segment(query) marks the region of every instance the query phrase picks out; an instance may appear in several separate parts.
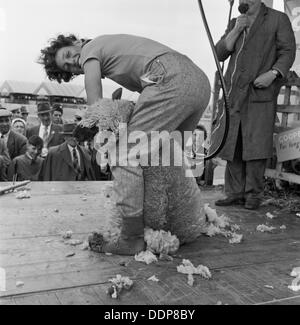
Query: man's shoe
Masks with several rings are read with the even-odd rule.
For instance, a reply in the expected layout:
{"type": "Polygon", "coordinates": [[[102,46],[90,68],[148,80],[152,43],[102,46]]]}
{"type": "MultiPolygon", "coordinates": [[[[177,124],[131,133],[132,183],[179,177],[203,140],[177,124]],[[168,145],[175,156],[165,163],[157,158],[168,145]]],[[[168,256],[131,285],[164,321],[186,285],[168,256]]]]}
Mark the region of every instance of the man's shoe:
{"type": "Polygon", "coordinates": [[[245,209],[250,210],[256,210],[260,207],[261,201],[260,199],[256,198],[249,198],[248,200],[247,198],[245,205],[245,209]]]}
{"type": "Polygon", "coordinates": [[[217,206],[229,206],[240,205],[244,205],[245,203],[245,199],[241,197],[228,196],[227,198],[216,201],[215,204],[217,206]]]}

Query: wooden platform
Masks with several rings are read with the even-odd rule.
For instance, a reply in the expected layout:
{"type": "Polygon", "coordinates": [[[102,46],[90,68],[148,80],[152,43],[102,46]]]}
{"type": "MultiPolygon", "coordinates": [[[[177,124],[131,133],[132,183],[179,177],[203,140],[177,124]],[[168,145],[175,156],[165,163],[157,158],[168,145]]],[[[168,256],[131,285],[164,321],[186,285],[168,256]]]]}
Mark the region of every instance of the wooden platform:
{"type": "MultiPolygon", "coordinates": [[[[177,304],[182,305],[221,304],[300,304],[300,294],[293,293],[288,288],[292,281],[290,273],[293,268],[300,266],[300,219],[293,215],[279,215],[276,219],[268,221],[265,214],[276,209],[264,207],[258,212],[249,212],[241,208],[228,208],[223,210],[234,222],[240,225],[245,238],[242,244],[230,245],[224,237],[207,238],[202,236],[196,243],[181,248],[176,259],[172,262],[161,262],[149,266],[136,262],[130,257],[109,256],[97,254],[67,245],[63,242],[61,235],[62,231],[73,230],[75,239],[86,239],[88,234],[106,224],[112,204],[107,194],[111,191],[111,183],[83,182],[85,183],[35,183],[31,185],[31,198],[26,200],[18,200],[14,193],[0,197],[0,266],[6,270],[7,281],[6,292],[0,292],[0,304],[103,304],[107,305],[126,304],[177,304]],[[209,267],[213,276],[212,280],[204,280],[197,276],[194,287],[187,286],[187,276],[176,273],[176,266],[180,264],[183,258],[191,260],[195,265],[202,264],[209,267]],[[108,280],[118,274],[129,276],[135,283],[134,288],[116,301],[107,296],[108,280]],[[286,224],[287,230],[277,230],[272,234],[265,234],[256,232],[257,225],[267,223],[279,227],[286,224]],[[146,279],[154,275],[161,279],[159,283],[150,282],[146,279]],[[73,257],[65,257],[70,252],[76,253],[73,257]],[[25,283],[20,287],[15,286],[18,281],[25,283]],[[273,285],[274,289],[264,287],[273,285]]],[[[216,191],[207,191],[202,193],[206,201],[212,203],[223,194],[216,191]]]]}

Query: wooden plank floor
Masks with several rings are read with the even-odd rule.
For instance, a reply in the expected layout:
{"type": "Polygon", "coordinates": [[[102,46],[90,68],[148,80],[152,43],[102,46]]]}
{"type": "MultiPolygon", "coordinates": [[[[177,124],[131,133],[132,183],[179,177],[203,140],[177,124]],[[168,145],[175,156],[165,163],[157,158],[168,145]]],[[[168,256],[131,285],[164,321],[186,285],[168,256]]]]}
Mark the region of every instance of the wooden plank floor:
{"type": "MultiPolygon", "coordinates": [[[[135,262],[132,257],[106,256],[66,245],[62,239],[61,232],[72,230],[74,239],[85,240],[92,231],[107,228],[116,224],[109,219],[113,208],[111,182],[94,182],[70,183],[31,183],[31,198],[26,200],[18,200],[14,193],[0,197],[0,267],[5,269],[7,279],[5,292],[0,292],[0,304],[100,304],[104,305],[129,304],[177,305],[226,304],[300,304],[300,294],[293,293],[288,288],[292,281],[290,275],[292,268],[300,266],[300,219],[293,215],[280,215],[274,220],[267,220],[265,212],[274,212],[275,208],[265,207],[256,212],[250,212],[240,208],[230,208],[218,209],[219,214],[224,213],[241,226],[241,232],[244,236],[244,242],[238,245],[230,245],[224,237],[209,238],[202,236],[197,242],[182,247],[173,262],[160,262],[149,266],[135,262]],[[176,273],[176,266],[180,264],[183,258],[191,260],[195,266],[202,264],[210,267],[213,277],[210,281],[195,277],[195,287],[188,287],[186,275],[176,273]],[[120,300],[112,300],[106,294],[110,279],[118,274],[129,276],[135,283],[132,290],[122,295],[120,300]],[[267,223],[278,228],[271,234],[258,233],[256,229],[257,225],[267,223]],[[160,279],[159,284],[146,280],[153,275],[160,279]],[[281,225],[286,225],[287,230],[278,230],[281,225]],[[65,257],[70,252],[76,253],[73,257],[65,257]],[[25,283],[20,287],[15,286],[18,281],[25,283]],[[266,288],[271,285],[274,289],[266,288]]],[[[202,198],[212,206],[215,200],[222,197],[222,193],[216,190],[202,192],[202,198]]]]}

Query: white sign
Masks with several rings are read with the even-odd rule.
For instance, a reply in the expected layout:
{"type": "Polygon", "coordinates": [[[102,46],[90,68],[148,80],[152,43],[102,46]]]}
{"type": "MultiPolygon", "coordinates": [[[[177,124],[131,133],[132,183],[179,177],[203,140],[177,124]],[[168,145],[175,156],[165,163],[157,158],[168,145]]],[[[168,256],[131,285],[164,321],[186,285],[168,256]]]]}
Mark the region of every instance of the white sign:
{"type": "Polygon", "coordinates": [[[283,162],[300,158],[300,128],[296,128],[296,129],[291,130],[281,133],[276,136],[276,141],[275,139],[277,154],[277,159],[279,163],[283,162]]]}

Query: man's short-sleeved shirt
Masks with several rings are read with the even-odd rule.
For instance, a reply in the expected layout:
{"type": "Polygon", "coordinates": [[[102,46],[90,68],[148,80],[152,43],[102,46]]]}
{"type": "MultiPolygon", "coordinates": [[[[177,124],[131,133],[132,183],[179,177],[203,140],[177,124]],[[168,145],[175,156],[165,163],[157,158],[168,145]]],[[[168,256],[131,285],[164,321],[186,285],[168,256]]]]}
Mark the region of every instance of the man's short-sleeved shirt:
{"type": "Polygon", "coordinates": [[[175,52],[174,50],[158,42],[145,38],[137,36],[122,34],[118,34],[116,35],[102,35],[90,41],[83,46],[80,58],[80,64],[82,68],[89,59],[97,59],[100,64],[102,78],[106,77],[114,81],[132,91],[141,91],[142,89],[140,77],[146,72],[149,65],[154,59],[166,53],[175,52]]]}

